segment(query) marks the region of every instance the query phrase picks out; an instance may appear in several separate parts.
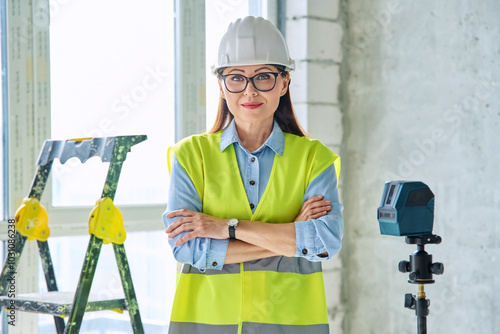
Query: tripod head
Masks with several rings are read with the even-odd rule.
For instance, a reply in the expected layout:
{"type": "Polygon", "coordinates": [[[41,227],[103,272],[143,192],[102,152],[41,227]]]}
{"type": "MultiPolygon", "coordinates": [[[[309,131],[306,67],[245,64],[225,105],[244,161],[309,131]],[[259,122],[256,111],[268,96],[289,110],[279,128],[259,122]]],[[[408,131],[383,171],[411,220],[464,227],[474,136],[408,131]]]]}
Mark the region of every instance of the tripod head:
{"type": "Polygon", "coordinates": [[[434,235],[427,235],[423,236],[407,236],[405,240],[407,244],[417,244],[417,251],[410,255],[409,261],[400,261],[398,267],[399,271],[403,273],[410,273],[408,282],[414,284],[431,284],[435,282],[432,275],[441,275],[444,271],[444,264],[437,262],[432,264],[432,255],[427,253],[425,250],[425,244],[439,244],[442,240],[440,236],[434,235]]]}

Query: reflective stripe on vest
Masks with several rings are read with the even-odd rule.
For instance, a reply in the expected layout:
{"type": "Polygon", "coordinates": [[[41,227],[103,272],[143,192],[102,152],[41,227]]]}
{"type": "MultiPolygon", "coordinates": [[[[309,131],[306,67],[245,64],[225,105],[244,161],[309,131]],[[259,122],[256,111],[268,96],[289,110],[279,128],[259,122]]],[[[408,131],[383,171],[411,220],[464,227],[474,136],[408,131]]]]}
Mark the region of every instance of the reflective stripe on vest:
{"type": "MultiPolygon", "coordinates": [[[[301,326],[279,325],[273,324],[251,323],[243,322],[242,325],[241,334],[253,334],[257,333],[276,334],[329,334],[329,326],[324,324],[320,325],[305,325],[301,326]]],[[[191,334],[195,333],[214,334],[238,334],[238,325],[214,325],[191,323],[170,322],[169,333],[174,334],[191,334]]]]}
{"type": "MultiPolygon", "coordinates": [[[[328,319],[321,264],[301,258],[276,256],[269,258],[224,266],[222,270],[207,270],[203,273],[189,265],[184,265],[179,275],[171,320],[171,333],[209,333],[214,328],[223,334],[227,330],[229,334],[237,325],[237,333],[324,333],[328,333],[328,319]]],[[[203,205],[203,212],[223,219],[236,218],[241,220],[262,221],[270,223],[291,223],[300,211],[305,191],[310,182],[333,163],[338,175],[340,168],[340,159],[321,143],[314,140],[285,133],[285,148],[282,157],[276,155],[267,187],[254,213],[251,211],[239,171],[233,145],[220,152],[221,131],[217,133],[190,137],[177,144],[174,148],[177,159],[192,180],[203,205]]]]}
{"type": "MultiPolygon", "coordinates": [[[[310,274],[318,272],[321,272],[321,262],[312,262],[302,258],[276,256],[259,260],[249,261],[244,263],[244,271],[261,271],[265,270],[285,273],[310,274]]],[[[181,273],[188,274],[201,274],[208,275],[231,274],[240,273],[240,264],[230,264],[224,265],[222,270],[208,269],[203,273],[196,268],[188,264],[183,264],[181,271],[181,273]]]]}

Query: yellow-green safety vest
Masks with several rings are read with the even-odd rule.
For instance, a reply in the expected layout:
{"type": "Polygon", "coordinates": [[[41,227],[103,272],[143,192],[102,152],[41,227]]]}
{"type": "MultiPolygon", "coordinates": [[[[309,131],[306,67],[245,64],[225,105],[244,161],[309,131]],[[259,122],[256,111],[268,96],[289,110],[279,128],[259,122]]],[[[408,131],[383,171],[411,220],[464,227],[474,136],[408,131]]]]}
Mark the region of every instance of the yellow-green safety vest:
{"type": "MultiPolygon", "coordinates": [[[[186,263],[179,274],[169,330],[170,334],[219,334],[284,333],[289,334],[316,333],[328,333],[328,319],[322,271],[320,262],[312,262],[300,257],[275,256],[268,258],[235,264],[225,264],[222,270],[208,269],[203,273],[186,263]]],[[[281,157],[276,154],[267,187],[254,213],[252,213],[240,174],[233,145],[228,146],[224,151],[220,151],[221,132],[192,136],[181,141],[169,150],[169,168],[173,153],[192,181],[200,197],[204,213],[225,219],[234,218],[271,223],[293,223],[301,208],[305,191],[310,182],[333,163],[338,177],[341,159],[319,141],[286,133],[284,151],[281,157]]]]}

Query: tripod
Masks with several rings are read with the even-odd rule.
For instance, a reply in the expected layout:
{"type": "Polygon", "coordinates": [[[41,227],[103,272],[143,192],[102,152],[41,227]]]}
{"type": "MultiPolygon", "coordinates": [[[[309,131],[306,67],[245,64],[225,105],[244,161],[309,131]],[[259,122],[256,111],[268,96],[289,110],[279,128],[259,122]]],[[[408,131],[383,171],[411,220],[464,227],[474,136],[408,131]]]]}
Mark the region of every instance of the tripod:
{"type": "Polygon", "coordinates": [[[405,295],[405,308],[414,309],[417,317],[417,324],[418,334],[427,334],[427,329],[426,318],[429,313],[428,308],[430,304],[430,300],[426,299],[424,288],[425,284],[433,284],[434,282],[432,275],[441,275],[444,271],[444,264],[437,262],[432,264],[432,255],[425,252],[425,244],[439,244],[442,240],[440,236],[434,235],[425,235],[421,236],[406,236],[405,242],[408,244],[417,244],[417,250],[409,256],[409,261],[400,261],[398,267],[399,271],[403,273],[410,273],[408,283],[419,284],[419,290],[416,296],[409,293],[405,295]]]}

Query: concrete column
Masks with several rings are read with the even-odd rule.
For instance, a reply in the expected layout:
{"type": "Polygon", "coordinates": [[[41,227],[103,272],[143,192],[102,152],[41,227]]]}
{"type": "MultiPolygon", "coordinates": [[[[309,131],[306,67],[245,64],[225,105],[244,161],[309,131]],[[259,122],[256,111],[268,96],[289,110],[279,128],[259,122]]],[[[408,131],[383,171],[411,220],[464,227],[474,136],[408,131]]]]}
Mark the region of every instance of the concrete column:
{"type": "Polygon", "coordinates": [[[343,28],[339,18],[339,1],[303,1],[287,1],[287,20],[286,33],[291,55],[296,60],[296,72],[292,74],[292,80],[291,89],[294,105],[303,125],[312,137],[318,139],[338,152],[340,147],[342,136],[341,116],[339,96],[340,74],[340,68],[343,58],[341,46],[343,35],[343,28]]]}

